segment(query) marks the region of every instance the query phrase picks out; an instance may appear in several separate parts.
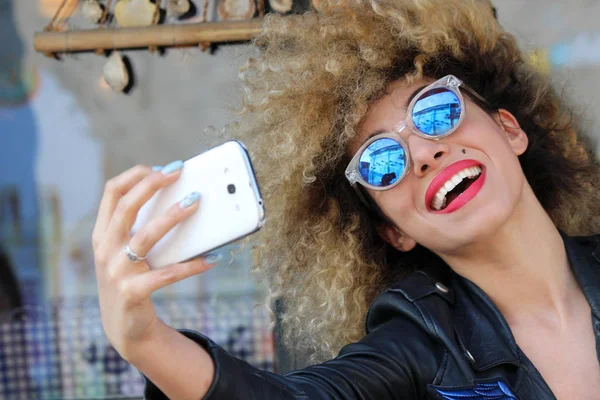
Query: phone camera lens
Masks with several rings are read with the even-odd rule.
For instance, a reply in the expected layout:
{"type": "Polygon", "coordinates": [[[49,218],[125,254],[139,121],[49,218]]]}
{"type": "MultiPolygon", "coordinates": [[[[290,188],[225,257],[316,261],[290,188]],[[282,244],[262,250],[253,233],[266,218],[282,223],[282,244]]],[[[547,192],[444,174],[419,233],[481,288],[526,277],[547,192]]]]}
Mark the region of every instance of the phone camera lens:
{"type": "Polygon", "coordinates": [[[230,194],[234,194],[236,190],[236,188],[234,184],[229,184],[227,187],[227,189],[230,194]]]}

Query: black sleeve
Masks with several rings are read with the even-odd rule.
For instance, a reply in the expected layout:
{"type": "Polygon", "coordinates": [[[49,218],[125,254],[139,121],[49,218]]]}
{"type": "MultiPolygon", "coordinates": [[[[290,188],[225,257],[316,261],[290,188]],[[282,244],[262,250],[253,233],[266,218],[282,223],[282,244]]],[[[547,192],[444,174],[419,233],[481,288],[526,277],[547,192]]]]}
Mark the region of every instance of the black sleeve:
{"type": "MultiPolygon", "coordinates": [[[[281,376],[260,370],[230,355],[222,348],[203,335],[192,331],[179,331],[184,335],[193,340],[208,351],[215,364],[215,378],[204,400],[222,399],[233,400],[237,399],[252,400],[341,399],[345,400],[362,399],[390,400],[395,399],[425,399],[426,384],[431,383],[439,365],[444,350],[440,350],[437,341],[427,334],[420,325],[413,320],[402,318],[391,318],[384,322],[358,342],[345,346],[335,359],[281,376]]],[[[146,380],[145,399],[150,400],[166,399],[165,395],[150,381],[146,380]]]]}

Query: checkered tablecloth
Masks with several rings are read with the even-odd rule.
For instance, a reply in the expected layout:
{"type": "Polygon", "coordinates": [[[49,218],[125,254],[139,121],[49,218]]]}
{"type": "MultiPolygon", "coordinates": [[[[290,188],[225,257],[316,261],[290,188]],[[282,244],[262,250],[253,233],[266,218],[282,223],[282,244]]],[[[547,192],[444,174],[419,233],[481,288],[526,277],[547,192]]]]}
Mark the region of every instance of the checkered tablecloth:
{"type": "MultiPolygon", "coordinates": [[[[67,300],[57,300],[44,307],[28,307],[9,321],[0,324],[0,399],[14,400],[57,399],[114,399],[130,396],[140,396],[143,391],[143,380],[139,372],[120,357],[107,341],[102,330],[97,298],[92,297],[67,300]]],[[[255,307],[256,301],[253,297],[238,296],[213,298],[162,299],[155,300],[158,316],[168,324],[178,329],[186,328],[196,330],[210,337],[234,355],[262,369],[273,370],[273,339],[267,312],[261,307],[255,307]]]]}

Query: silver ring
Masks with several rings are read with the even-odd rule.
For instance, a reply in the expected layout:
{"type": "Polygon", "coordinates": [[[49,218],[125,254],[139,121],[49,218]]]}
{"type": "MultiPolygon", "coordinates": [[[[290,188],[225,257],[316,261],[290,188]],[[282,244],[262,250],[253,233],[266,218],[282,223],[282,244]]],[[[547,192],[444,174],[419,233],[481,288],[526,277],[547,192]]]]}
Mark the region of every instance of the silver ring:
{"type": "Polygon", "coordinates": [[[135,262],[140,262],[145,260],[147,258],[138,256],[135,252],[133,252],[128,244],[125,248],[125,253],[130,261],[135,262]]]}

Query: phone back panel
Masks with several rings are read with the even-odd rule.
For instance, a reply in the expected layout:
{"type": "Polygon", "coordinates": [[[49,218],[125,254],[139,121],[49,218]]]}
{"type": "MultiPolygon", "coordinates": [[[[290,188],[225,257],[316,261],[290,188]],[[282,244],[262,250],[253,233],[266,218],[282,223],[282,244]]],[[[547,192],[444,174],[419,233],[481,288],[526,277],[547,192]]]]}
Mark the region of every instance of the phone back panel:
{"type": "Polygon", "coordinates": [[[153,218],[165,213],[169,207],[180,201],[187,195],[195,191],[200,192],[199,208],[193,215],[175,227],[154,246],[147,256],[147,261],[151,268],[157,268],[187,260],[215,249],[243,237],[260,229],[264,220],[264,211],[259,192],[246,151],[238,141],[230,141],[209,150],[184,162],[180,178],[174,184],[162,189],[143,206],[138,215],[132,231],[133,234],[153,218]],[[235,192],[231,194],[228,185],[235,185],[235,192]]]}

